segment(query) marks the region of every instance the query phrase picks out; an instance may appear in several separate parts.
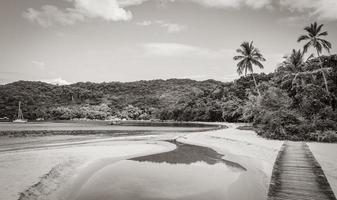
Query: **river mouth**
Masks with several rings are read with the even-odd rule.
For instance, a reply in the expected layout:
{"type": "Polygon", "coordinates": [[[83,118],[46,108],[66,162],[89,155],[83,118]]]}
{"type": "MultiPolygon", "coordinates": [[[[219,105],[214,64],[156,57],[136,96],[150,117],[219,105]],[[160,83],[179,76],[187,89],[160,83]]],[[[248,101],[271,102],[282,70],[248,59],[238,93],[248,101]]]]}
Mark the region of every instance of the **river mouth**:
{"type": "Polygon", "coordinates": [[[203,200],[207,199],[218,200],[230,199],[228,193],[228,189],[246,169],[236,163],[224,160],[221,155],[209,148],[169,141],[177,146],[175,150],[168,152],[139,157],[110,164],[95,173],[82,185],[77,193],[66,199],[87,200],[164,200],[203,200]]]}

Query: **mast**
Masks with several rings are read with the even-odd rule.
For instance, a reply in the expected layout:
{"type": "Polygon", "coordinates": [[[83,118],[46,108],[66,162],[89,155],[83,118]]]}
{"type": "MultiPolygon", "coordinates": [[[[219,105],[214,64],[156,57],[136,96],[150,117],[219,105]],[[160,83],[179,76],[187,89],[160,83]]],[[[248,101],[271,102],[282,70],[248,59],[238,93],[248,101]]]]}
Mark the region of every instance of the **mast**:
{"type": "Polygon", "coordinates": [[[21,101],[19,101],[18,115],[18,119],[23,119],[23,116],[21,108],[21,101]]]}

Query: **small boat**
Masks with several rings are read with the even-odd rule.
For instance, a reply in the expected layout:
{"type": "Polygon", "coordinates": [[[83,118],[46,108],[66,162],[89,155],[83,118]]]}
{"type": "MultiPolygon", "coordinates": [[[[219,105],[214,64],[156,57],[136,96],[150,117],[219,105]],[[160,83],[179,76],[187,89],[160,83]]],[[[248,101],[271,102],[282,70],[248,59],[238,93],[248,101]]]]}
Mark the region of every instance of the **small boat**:
{"type": "Polygon", "coordinates": [[[25,119],[24,119],[21,108],[21,101],[19,101],[18,115],[17,119],[12,122],[17,123],[25,123],[29,120],[25,119]]]}
{"type": "Polygon", "coordinates": [[[7,117],[1,117],[0,120],[0,122],[10,122],[10,119],[7,117]]]}

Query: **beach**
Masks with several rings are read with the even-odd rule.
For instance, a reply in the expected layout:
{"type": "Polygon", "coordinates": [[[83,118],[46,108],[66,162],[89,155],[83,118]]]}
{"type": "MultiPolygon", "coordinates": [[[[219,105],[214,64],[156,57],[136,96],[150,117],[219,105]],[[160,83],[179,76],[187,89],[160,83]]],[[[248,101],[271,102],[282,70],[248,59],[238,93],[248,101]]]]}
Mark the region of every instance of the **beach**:
{"type": "MultiPolygon", "coordinates": [[[[1,199],[7,200],[24,199],[76,199],[74,192],[90,186],[90,183],[96,183],[98,177],[111,177],[108,182],[113,182],[118,176],[119,165],[124,169],[130,170],[122,172],[134,177],[149,177],[154,180],[160,181],[166,177],[153,176],[162,172],[171,173],[180,173],[187,177],[188,181],[184,183],[192,188],[205,187],[204,193],[212,196],[216,199],[225,196],[231,200],[242,199],[266,199],[273,167],[276,158],[283,141],[265,139],[258,136],[254,131],[237,129],[241,124],[221,123],[228,128],[211,130],[189,131],[179,129],[163,128],[164,132],[157,128],[152,131],[129,135],[125,134],[119,135],[94,134],[86,135],[58,135],[15,137],[2,136],[0,141],[0,171],[1,199]],[[176,166],[159,163],[159,168],[148,162],[136,163],[127,159],[173,151],[178,147],[170,141],[176,141],[180,143],[205,147],[218,153],[228,163],[220,168],[221,163],[208,164],[203,161],[199,162],[191,161],[192,165],[179,164],[184,168],[172,169],[176,166]],[[216,195],[216,187],[212,189],[207,187],[191,183],[200,180],[192,174],[199,171],[205,174],[210,173],[208,177],[212,177],[211,172],[217,172],[229,178],[221,187],[227,192],[216,195]],[[233,163],[237,166],[242,166],[243,170],[234,169],[229,163],[233,163]],[[184,173],[185,166],[193,173],[184,173]],[[150,174],[146,173],[148,169],[153,169],[150,174]],[[222,173],[221,168],[225,169],[222,173]]],[[[332,156],[326,156],[325,147],[331,151],[337,149],[335,144],[330,145],[317,143],[313,143],[309,145],[326,174],[332,188],[336,188],[336,177],[334,163],[336,159],[332,156]]],[[[173,189],[162,195],[176,199],[188,199],[185,195],[201,195],[186,187],[180,187],[181,196],[172,196],[173,189]]],[[[147,184],[143,189],[153,188],[149,191],[161,191],[155,189],[156,185],[147,184]]],[[[133,182],[129,181],[115,187],[130,187],[133,182]]],[[[150,192],[143,195],[149,199],[157,192],[150,192]]],[[[139,182],[135,182],[135,186],[139,187],[139,182]]],[[[174,180],[182,182],[182,180],[171,178],[174,180]]],[[[137,127],[131,127],[133,131],[137,127]]],[[[218,180],[215,178],[208,181],[218,180]]]]}

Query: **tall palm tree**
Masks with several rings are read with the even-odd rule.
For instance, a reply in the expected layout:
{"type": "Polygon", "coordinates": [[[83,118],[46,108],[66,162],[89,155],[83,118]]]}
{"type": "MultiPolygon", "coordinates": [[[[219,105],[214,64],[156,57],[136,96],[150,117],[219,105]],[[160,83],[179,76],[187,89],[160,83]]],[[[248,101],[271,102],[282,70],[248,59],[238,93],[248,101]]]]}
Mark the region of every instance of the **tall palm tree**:
{"type": "Polygon", "coordinates": [[[330,52],[331,47],[331,43],[326,40],[325,40],[320,37],[327,36],[328,32],[322,30],[323,24],[318,25],[315,21],[312,25],[311,23],[310,26],[306,26],[304,29],[307,33],[307,35],[301,35],[296,42],[307,41],[303,48],[303,51],[306,52],[311,47],[313,47],[316,51],[319,59],[321,71],[327,93],[329,93],[329,90],[325,73],[323,69],[323,65],[322,63],[320,54],[321,54],[323,49],[324,49],[329,52],[330,52]]]}
{"type": "Polygon", "coordinates": [[[257,48],[253,46],[253,41],[249,42],[243,42],[240,46],[240,48],[236,50],[236,52],[241,55],[237,55],[232,58],[236,61],[240,61],[237,64],[237,71],[239,75],[243,74],[243,72],[246,77],[248,71],[249,72],[251,73],[254,81],[255,87],[260,97],[262,95],[261,94],[258,88],[256,80],[255,81],[253,66],[255,65],[262,69],[264,68],[264,67],[261,62],[266,60],[257,48]]]}
{"type": "Polygon", "coordinates": [[[313,57],[312,53],[308,58],[305,59],[305,55],[304,51],[298,50],[293,49],[290,55],[283,57],[286,59],[280,65],[280,66],[277,71],[285,73],[285,74],[282,79],[283,83],[286,83],[290,81],[292,86],[296,83],[298,86],[298,77],[301,81],[301,84],[304,85],[304,80],[302,75],[303,75],[306,70],[305,69],[306,64],[308,60],[309,60],[313,57]]]}

